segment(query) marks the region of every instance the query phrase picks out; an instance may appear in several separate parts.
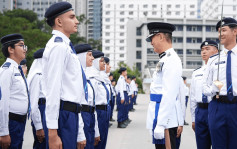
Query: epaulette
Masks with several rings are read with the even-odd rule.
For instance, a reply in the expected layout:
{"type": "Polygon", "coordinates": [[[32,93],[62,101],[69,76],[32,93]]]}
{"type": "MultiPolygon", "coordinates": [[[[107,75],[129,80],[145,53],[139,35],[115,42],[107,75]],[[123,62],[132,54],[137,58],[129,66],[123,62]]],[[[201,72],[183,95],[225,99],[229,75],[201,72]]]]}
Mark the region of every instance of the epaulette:
{"type": "Polygon", "coordinates": [[[7,62],[3,64],[2,67],[2,68],[6,68],[5,69],[10,67],[11,63],[9,62],[7,62]]]}
{"type": "Polygon", "coordinates": [[[220,54],[217,54],[219,53],[215,54],[209,57],[211,58],[216,56],[220,54]]]}
{"type": "Polygon", "coordinates": [[[37,73],[37,75],[42,75],[42,73],[37,73]]]}
{"type": "Polygon", "coordinates": [[[63,42],[63,39],[60,37],[56,37],[54,41],[55,42],[63,42]]]}
{"type": "Polygon", "coordinates": [[[202,67],[199,67],[194,70],[195,71],[201,68],[202,67]]]}

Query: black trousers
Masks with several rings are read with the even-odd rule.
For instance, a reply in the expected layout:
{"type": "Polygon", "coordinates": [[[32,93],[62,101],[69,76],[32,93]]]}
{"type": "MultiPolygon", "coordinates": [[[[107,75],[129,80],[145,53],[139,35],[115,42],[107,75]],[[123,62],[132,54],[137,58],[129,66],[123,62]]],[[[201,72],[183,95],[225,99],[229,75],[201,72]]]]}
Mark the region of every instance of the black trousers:
{"type": "MultiPolygon", "coordinates": [[[[176,141],[177,131],[177,127],[173,128],[171,128],[169,129],[170,141],[171,145],[171,149],[176,149],[176,141]]],[[[165,144],[155,144],[156,149],[166,149],[165,144]]]]}

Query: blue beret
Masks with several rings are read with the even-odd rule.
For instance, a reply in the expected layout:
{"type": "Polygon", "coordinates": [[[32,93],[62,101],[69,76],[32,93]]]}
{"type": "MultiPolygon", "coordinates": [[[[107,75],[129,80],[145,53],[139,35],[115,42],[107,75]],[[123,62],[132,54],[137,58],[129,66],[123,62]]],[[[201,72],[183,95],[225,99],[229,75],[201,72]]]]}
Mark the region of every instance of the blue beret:
{"type": "Polygon", "coordinates": [[[186,80],[187,78],[188,77],[182,76],[183,80],[186,80]]]}
{"type": "Polygon", "coordinates": [[[44,16],[46,19],[47,20],[53,19],[60,15],[69,11],[72,10],[72,5],[68,2],[57,2],[59,3],[55,3],[50,6],[45,13],[45,16],[44,16]]]}
{"type": "Polygon", "coordinates": [[[85,52],[92,51],[92,47],[88,44],[79,44],[75,46],[74,47],[77,54],[85,52]]]}
{"type": "MultiPolygon", "coordinates": [[[[222,21],[222,26],[226,26],[233,27],[237,26],[237,21],[235,19],[228,17],[227,18],[223,18],[222,21]]],[[[218,32],[219,27],[220,29],[221,23],[221,19],[216,25],[216,29],[218,32]]]]}
{"type": "Polygon", "coordinates": [[[38,50],[34,53],[34,57],[35,59],[42,58],[44,50],[46,49],[42,48],[38,50]]]}
{"type": "Polygon", "coordinates": [[[173,34],[171,33],[175,30],[175,26],[171,24],[162,22],[150,22],[152,23],[148,23],[147,25],[149,32],[149,34],[147,38],[146,39],[147,42],[151,42],[152,37],[156,34],[159,33],[168,33],[173,34]]]}
{"type": "Polygon", "coordinates": [[[110,73],[109,76],[113,76],[113,73],[110,73]]]}
{"type": "Polygon", "coordinates": [[[20,65],[26,65],[27,61],[28,60],[24,59],[20,62],[20,65]]]}
{"type": "Polygon", "coordinates": [[[110,61],[111,60],[107,57],[104,57],[105,63],[109,63],[110,61]]]}
{"type": "Polygon", "coordinates": [[[104,53],[100,51],[96,50],[95,50],[91,52],[93,53],[92,54],[95,59],[97,58],[104,57],[104,53]]]}
{"type": "Polygon", "coordinates": [[[112,79],[111,82],[115,82],[115,79],[112,79]]]}
{"type": "Polygon", "coordinates": [[[121,72],[128,70],[124,67],[121,67],[118,72],[119,73],[123,73],[121,72]]]}
{"type": "Polygon", "coordinates": [[[133,79],[134,79],[137,77],[135,76],[130,77],[133,79]]]}
{"type": "Polygon", "coordinates": [[[213,46],[217,48],[218,48],[218,46],[217,42],[211,40],[207,40],[203,42],[200,47],[202,50],[202,47],[207,46],[213,46]]]}
{"type": "Polygon", "coordinates": [[[8,34],[10,35],[3,36],[1,39],[1,40],[2,45],[9,44],[7,43],[18,41],[24,41],[24,39],[22,35],[20,34],[8,34]]]}
{"type": "Polygon", "coordinates": [[[127,75],[127,79],[131,79],[131,76],[129,75],[127,75]]]}

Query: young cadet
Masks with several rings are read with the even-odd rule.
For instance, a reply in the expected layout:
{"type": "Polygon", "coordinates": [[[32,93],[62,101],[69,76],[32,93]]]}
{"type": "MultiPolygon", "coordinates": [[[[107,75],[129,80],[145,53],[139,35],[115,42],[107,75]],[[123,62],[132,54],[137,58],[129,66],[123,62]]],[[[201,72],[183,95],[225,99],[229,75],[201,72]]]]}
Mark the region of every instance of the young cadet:
{"type": "Polygon", "coordinates": [[[135,83],[136,81],[136,76],[132,76],[131,80],[132,78],[130,85],[131,90],[132,94],[132,96],[130,106],[130,111],[132,112],[136,110],[133,108],[133,104],[135,104],[136,98],[136,92],[137,88],[135,83]]]}
{"type": "Polygon", "coordinates": [[[128,98],[126,99],[125,97],[125,104],[124,119],[125,119],[124,124],[128,125],[130,122],[131,124],[131,121],[133,120],[129,119],[129,110],[131,101],[131,97],[132,93],[130,88],[131,78],[128,74],[125,78],[126,80],[126,90],[128,94],[128,98]]]}
{"type": "Polygon", "coordinates": [[[28,112],[28,119],[30,112],[30,100],[28,92],[28,88],[25,76],[24,77],[23,71],[20,65],[19,65],[21,61],[25,58],[27,50],[27,46],[24,44],[24,40],[21,34],[10,34],[1,38],[2,49],[3,55],[7,58],[5,63],[1,66],[0,71],[0,148],[2,149],[13,148],[22,149],[24,131],[25,131],[26,118],[28,112]]]}
{"type": "Polygon", "coordinates": [[[167,23],[157,22],[153,22],[147,24],[149,31],[150,35],[147,37],[147,41],[154,47],[154,51],[159,54],[160,59],[156,66],[156,70],[153,75],[153,80],[150,87],[150,101],[148,109],[147,118],[147,128],[152,132],[153,140],[153,144],[155,144],[156,148],[161,149],[165,148],[164,139],[165,133],[165,129],[168,129],[170,137],[171,148],[174,149],[176,148],[176,137],[178,122],[177,114],[175,106],[176,102],[176,98],[178,97],[179,93],[180,79],[182,72],[182,66],[181,61],[177,54],[172,47],[172,33],[175,29],[174,25],[167,23]]]}
{"type": "MultiPolygon", "coordinates": [[[[42,60],[43,72],[42,70],[43,80],[43,86],[45,86],[45,95],[47,100],[45,112],[46,116],[46,122],[48,129],[49,144],[49,148],[56,148],[73,149],[77,148],[78,125],[84,123],[79,120],[78,113],[80,113],[80,102],[88,98],[88,92],[86,86],[86,79],[85,74],[83,70],[77,56],[74,48],[69,38],[71,34],[77,32],[77,27],[79,23],[77,19],[70,3],[66,2],[58,2],[50,6],[45,13],[45,17],[48,24],[53,29],[52,33],[53,35],[46,45],[42,60]]],[[[78,143],[81,148],[86,145],[85,140],[78,143]]]]}
{"type": "Polygon", "coordinates": [[[195,132],[197,148],[200,149],[210,149],[211,147],[211,140],[208,123],[208,105],[211,100],[211,98],[209,95],[208,97],[204,95],[202,91],[203,79],[203,75],[206,69],[206,65],[208,61],[209,57],[217,53],[218,44],[214,41],[209,40],[203,42],[200,47],[201,49],[201,53],[202,59],[205,63],[206,64],[199,68],[193,71],[192,78],[190,89],[190,104],[192,119],[192,127],[195,132]]]}
{"type": "MultiPolygon", "coordinates": [[[[186,117],[186,111],[188,102],[189,94],[189,88],[187,86],[187,81],[186,83],[187,77],[183,76],[183,78],[182,76],[184,84],[185,96],[185,107],[186,105],[185,110],[185,115],[186,117]]],[[[184,118],[184,125],[188,125],[190,124],[185,121],[185,120],[185,116],[184,118]]]]}
{"type": "Polygon", "coordinates": [[[125,67],[121,67],[118,72],[120,73],[120,76],[118,80],[116,88],[117,88],[117,106],[118,112],[117,116],[118,126],[116,127],[121,128],[126,128],[125,120],[124,116],[125,106],[125,100],[129,99],[128,98],[128,93],[127,93],[125,77],[127,76],[127,69],[125,67]]]}
{"type": "Polygon", "coordinates": [[[95,59],[94,59],[92,67],[87,68],[87,73],[88,77],[93,78],[95,79],[91,80],[92,86],[94,87],[95,93],[95,101],[97,117],[99,130],[100,135],[100,139],[101,141],[94,147],[97,149],[105,149],[106,147],[108,133],[109,121],[109,96],[109,89],[106,87],[104,77],[103,78],[100,74],[100,71],[104,71],[105,70],[104,53],[103,53],[100,51],[92,51],[92,54],[95,59]]]}
{"type": "MultiPolygon", "coordinates": [[[[114,78],[113,80],[111,80],[112,87],[113,91],[113,95],[114,103],[112,107],[111,108],[112,113],[111,116],[112,120],[111,118],[110,121],[115,121],[113,118],[113,112],[112,108],[113,110],[116,102],[116,106],[117,104],[117,98],[116,100],[117,93],[115,88],[116,84],[116,82],[114,78]]],[[[116,110],[117,112],[117,107],[116,110]]]]}
{"type": "Polygon", "coordinates": [[[204,95],[212,97],[212,101],[209,103],[208,110],[208,121],[212,144],[212,149],[233,149],[237,148],[237,141],[236,143],[237,135],[237,115],[236,117],[237,109],[237,72],[237,47],[236,43],[237,29],[237,21],[232,18],[225,18],[217,23],[216,28],[219,33],[220,44],[224,46],[223,50],[220,53],[220,55],[213,56],[209,58],[203,79],[203,91],[204,95]],[[223,84],[219,91],[218,87],[221,81],[223,84]],[[219,93],[219,97],[217,96],[219,93]],[[219,83],[216,82],[219,81],[219,83]]]}
{"type": "MultiPolygon", "coordinates": [[[[113,119],[113,113],[115,102],[116,93],[114,89],[114,86],[112,84],[112,80],[115,80],[113,79],[113,75],[111,72],[109,75],[109,80],[111,81],[110,86],[111,84],[112,99],[110,101],[111,112],[110,113],[110,121],[112,122],[116,121],[113,119]]],[[[105,61],[106,63],[106,58],[105,61]]]]}
{"type": "Polygon", "coordinates": [[[24,74],[26,77],[27,73],[27,64],[26,66],[27,60],[25,59],[23,59],[20,63],[21,66],[24,74]]]}
{"type": "Polygon", "coordinates": [[[42,76],[42,58],[44,50],[44,48],[38,50],[34,53],[34,57],[35,59],[32,64],[28,75],[27,80],[29,87],[29,92],[31,99],[31,114],[32,124],[31,122],[34,137],[34,141],[33,148],[36,149],[48,149],[48,136],[47,138],[48,131],[46,126],[45,115],[45,105],[46,101],[45,96],[43,93],[42,76]]]}
{"type": "MultiPolygon", "coordinates": [[[[100,140],[99,134],[98,125],[97,119],[95,115],[95,91],[93,85],[92,87],[91,79],[94,79],[87,76],[87,80],[88,96],[88,101],[85,100],[81,102],[81,106],[82,106],[81,110],[81,114],[84,124],[84,129],[86,140],[86,145],[85,149],[93,149],[95,144],[97,145],[100,140]]],[[[94,58],[92,54],[92,49],[90,45],[86,44],[78,44],[80,45],[76,45],[75,48],[77,55],[81,63],[83,70],[86,72],[87,67],[91,67],[93,62],[94,58]]],[[[78,141],[80,142],[80,141],[84,140],[83,136],[81,137],[80,137],[78,141]]]]}

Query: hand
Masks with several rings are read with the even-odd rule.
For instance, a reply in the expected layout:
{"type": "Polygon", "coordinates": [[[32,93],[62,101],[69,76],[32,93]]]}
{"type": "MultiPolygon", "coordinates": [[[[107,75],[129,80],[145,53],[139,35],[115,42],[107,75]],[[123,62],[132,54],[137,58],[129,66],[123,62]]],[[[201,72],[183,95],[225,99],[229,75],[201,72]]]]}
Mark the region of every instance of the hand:
{"type": "Polygon", "coordinates": [[[48,129],[48,135],[49,145],[49,149],[62,149],[62,142],[57,133],[57,129],[48,129]]]}
{"type": "Polygon", "coordinates": [[[95,137],[95,139],[94,146],[98,145],[98,144],[101,140],[100,139],[100,135],[99,137],[95,137]]]}
{"type": "Polygon", "coordinates": [[[132,94],[132,98],[134,98],[134,94],[132,94]]]}
{"type": "Polygon", "coordinates": [[[5,135],[7,136],[1,136],[0,139],[0,145],[2,148],[3,149],[8,149],[11,143],[11,140],[10,135],[5,135]]]}
{"type": "Polygon", "coordinates": [[[36,134],[37,138],[40,143],[42,143],[45,137],[44,130],[42,129],[38,130],[37,129],[36,134]]]}
{"type": "Polygon", "coordinates": [[[84,148],[86,145],[86,140],[79,142],[77,142],[77,149],[84,149],[84,148]]]}
{"type": "Polygon", "coordinates": [[[124,99],[122,99],[121,102],[122,105],[124,103],[124,99]]]}
{"type": "Polygon", "coordinates": [[[177,137],[176,135],[177,138],[180,137],[181,134],[183,130],[183,126],[178,126],[177,131],[177,137]]]}
{"type": "Polygon", "coordinates": [[[131,101],[132,100],[129,100],[129,105],[131,101]]]}
{"type": "Polygon", "coordinates": [[[157,139],[164,139],[164,129],[166,129],[162,126],[157,125],[154,131],[154,138],[157,139]]]}
{"type": "Polygon", "coordinates": [[[192,122],[192,128],[195,133],[195,122],[192,122]]]}

